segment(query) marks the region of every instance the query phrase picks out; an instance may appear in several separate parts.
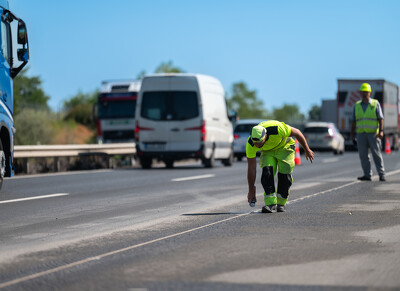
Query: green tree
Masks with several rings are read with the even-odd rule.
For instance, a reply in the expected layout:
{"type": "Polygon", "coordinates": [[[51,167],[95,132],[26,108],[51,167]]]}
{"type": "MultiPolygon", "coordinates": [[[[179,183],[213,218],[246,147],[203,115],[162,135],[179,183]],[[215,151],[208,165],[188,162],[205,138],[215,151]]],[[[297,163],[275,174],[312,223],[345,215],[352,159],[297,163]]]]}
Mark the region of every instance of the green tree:
{"type": "Polygon", "coordinates": [[[147,71],[143,70],[140,72],[139,73],[136,78],[137,80],[141,80],[145,77],[146,73],[146,72],[147,71]]]}
{"type": "Polygon", "coordinates": [[[64,120],[73,120],[78,123],[85,125],[85,126],[94,127],[92,119],[92,106],[97,102],[98,90],[90,93],[85,93],[79,92],[68,100],[64,101],[64,107],[65,115],[64,120]]]}
{"type": "Polygon", "coordinates": [[[232,85],[232,92],[231,97],[227,99],[227,103],[229,108],[235,110],[237,113],[238,117],[243,118],[265,118],[268,114],[263,105],[262,101],[258,99],[256,90],[250,90],[245,82],[237,82],[232,85]]]}
{"type": "Polygon", "coordinates": [[[155,73],[184,73],[184,71],[180,68],[173,65],[172,61],[168,61],[167,63],[163,62],[156,68],[155,73]]]}
{"type": "Polygon", "coordinates": [[[279,108],[274,108],[273,111],[273,115],[274,119],[285,122],[290,123],[297,122],[301,122],[305,120],[305,116],[300,111],[298,105],[294,104],[284,104],[283,107],[279,108]]]}
{"type": "Polygon", "coordinates": [[[308,119],[312,121],[320,121],[322,118],[321,106],[315,105],[313,105],[309,111],[308,114],[308,119]]]}
{"type": "Polygon", "coordinates": [[[51,144],[53,139],[56,134],[56,131],[53,125],[54,125],[56,119],[53,113],[48,110],[37,110],[30,108],[24,108],[14,117],[16,131],[15,138],[15,145],[20,145],[51,144]]]}
{"type": "Polygon", "coordinates": [[[49,109],[47,102],[51,98],[46,95],[42,88],[42,82],[39,76],[28,77],[26,74],[28,70],[27,67],[20,72],[14,80],[14,114],[18,114],[22,108],[34,108],[49,109]]]}

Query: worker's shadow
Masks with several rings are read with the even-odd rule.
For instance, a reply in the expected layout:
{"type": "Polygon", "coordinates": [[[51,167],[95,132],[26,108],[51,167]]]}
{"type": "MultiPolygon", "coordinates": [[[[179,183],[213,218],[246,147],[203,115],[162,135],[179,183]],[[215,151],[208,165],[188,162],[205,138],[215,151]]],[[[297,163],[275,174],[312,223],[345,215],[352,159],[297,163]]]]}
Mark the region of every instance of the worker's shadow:
{"type": "MultiPolygon", "coordinates": [[[[250,212],[243,211],[241,212],[218,212],[200,213],[190,213],[182,214],[182,216],[209,216],[226,215],[233,215],[246,214],[250,212]]],[[[253,212],[256,213],[258,212],[253,212]]]]}

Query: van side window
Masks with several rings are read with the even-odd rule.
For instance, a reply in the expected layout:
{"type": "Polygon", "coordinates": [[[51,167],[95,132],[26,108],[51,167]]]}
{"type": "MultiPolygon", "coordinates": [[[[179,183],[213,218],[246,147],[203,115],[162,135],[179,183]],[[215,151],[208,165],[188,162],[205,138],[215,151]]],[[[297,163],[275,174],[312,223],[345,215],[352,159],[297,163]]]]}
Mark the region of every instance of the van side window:
{"type": "Polygon", "coordinates": [[[6,22],[2,21],[1,22],[1,47],[2,53],[5,59],[10,65],[11,67],[11,53],[12,55],[11,46],[11,31],[10,24],[6,22]]]}
{"type": "Polygon", "coordinates": [[[197,117],[199,113],[197,93],[189,91],[159,91],[155,92],[144,92],[141,109],[141,116],[148,119],[157,121],[170,120],[177,121],[191,119],[197,117]]]}

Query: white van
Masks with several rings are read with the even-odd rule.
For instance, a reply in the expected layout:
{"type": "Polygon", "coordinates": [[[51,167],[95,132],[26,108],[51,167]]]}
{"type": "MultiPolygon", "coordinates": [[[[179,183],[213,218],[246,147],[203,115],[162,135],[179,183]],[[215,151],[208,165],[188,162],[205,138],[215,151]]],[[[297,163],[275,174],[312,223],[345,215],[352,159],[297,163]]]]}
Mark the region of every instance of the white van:
{"type": "Polygon", "coordinates": [[[201,159],[205,167],[214,167],[214,160],[221,160],[225,166],[231,166],[233,162],[233,134],[232,125],[228,116],[224,90],[219,80],[209,76],[194,74],[157,74],[148,76],[143,79],[137,102],[136,113],[136,149],[142,168],[150,168],[154,158],[164,162],[168,168],[173,167],[174,161],[188,158],[201,159]]]}

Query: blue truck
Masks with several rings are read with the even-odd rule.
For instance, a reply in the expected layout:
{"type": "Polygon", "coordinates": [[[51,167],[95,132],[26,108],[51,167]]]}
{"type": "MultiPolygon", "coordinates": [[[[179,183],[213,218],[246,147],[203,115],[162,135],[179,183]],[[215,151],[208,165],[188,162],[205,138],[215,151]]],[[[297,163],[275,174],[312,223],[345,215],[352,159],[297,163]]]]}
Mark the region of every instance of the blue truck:
{"type": "Polygon", "coordinates": [[[26,26],[23,20],[19,18],[9,10],[8,0],[0,0],[1,27],[0,34],[1,48],[0,61],[0,190],[3,183],[4,177],[12,177],[14,173],[14,163],[13,154],[15,127],[14,129],[13,110],[14,99],[13,90],[13,80],[27,63],[29,59],[29,50],[26,26]]]}

